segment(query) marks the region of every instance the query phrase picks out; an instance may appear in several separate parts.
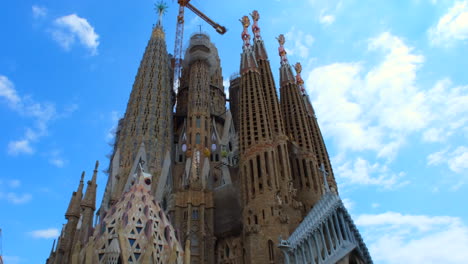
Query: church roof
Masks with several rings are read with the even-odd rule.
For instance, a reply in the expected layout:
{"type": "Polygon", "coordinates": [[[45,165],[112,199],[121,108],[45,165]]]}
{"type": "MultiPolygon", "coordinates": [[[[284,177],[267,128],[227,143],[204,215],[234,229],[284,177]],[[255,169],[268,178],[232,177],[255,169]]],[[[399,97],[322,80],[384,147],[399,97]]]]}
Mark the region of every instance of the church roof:
{"type": "Polygon", "coordinates": [[[133,185],[109,211],[96,229],[95,236],[95,240],[99,263],[105,263],[106,259],[112,255],[118,254],[129,263],[173,263],[181,264],[183,260],[183,249],[177,237],[176,232],[160,205],[154,198],[150,191],[151,181],[151,175],[140,170],[138,176],[137,183],[133,185]]]}

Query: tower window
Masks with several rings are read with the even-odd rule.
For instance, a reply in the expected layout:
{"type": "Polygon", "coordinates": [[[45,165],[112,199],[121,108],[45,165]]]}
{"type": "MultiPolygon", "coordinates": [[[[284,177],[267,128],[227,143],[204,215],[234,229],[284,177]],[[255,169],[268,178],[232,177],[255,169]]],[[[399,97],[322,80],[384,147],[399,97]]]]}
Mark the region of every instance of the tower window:
{"type": "Polygon", "coordinates": [[[200,144],[201,142],[201,137],[199,133],[197,133],[196,136],[196,140],[195,144],[200,144]]]}
{"type": "Polygon", "coordinates": [[[193,209],[192,212],[192,219],[194,220],[198,220],[199,214],[198,209],[193,209]]]}
{"type": "Polygon", "coordinates": [[[274,258],[274,248],[273,241],[271,240],[268,241],[269,258],[270,262],[272,262],[273,264],[274,258]]]}
{"type": "Polygon", "coordinates": [[[201,127],[201,121],[199,116],[197,116],[196,119],[196,127],[199,128],[201,127]]]}

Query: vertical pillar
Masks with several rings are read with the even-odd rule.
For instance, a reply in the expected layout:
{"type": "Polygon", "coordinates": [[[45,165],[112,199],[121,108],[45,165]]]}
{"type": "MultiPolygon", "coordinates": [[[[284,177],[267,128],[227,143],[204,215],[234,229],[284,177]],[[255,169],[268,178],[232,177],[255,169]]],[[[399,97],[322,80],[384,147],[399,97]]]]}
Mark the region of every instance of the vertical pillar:
{"type": "Polygon", "coordinates": [[[318,259],[317,257],[319,263],[322,263],[323,259],[322,253],[317,240],[316,234],[318,234],[318,231],[316,231],[312,236],[314,242],[317,250],[318,255],[318,259]]]}
{"type": "Polygon", "coordinates": [[[313,251],[313,247],[311,245],[311,241],[309,240],[313,239],[312,236],[310,236],[306,239],[306,243],[308,247],[310,253],[309,254],[311,259],[311,263],[314,264],[315,262],[315,255],[313,251]]]}
{"type": "Polygon", "coordinates": [[[330,252],[330,256],[331,254],[334,249],[333,242],[332,240],[331,233],[328,226],[328,219],[327,219],[324,224],[325,226],[326,235],[327,239],[329,242],[330,252]]]}
{"type": "Polygon", "coordinates": [[[348,234],[346,226],[344,221],[343,220],[342,214],[338,213],[339,218],[339,222],[340,222],[343,228],[342,233],[343,231],[344,240],[348,240],[346,241],[350,242],[349,234],[348,234]]]}
{"type": "Polygon", "coordinates": [[[322,241],[324,252],[325,258],[327,258],[329,254],[328,251],[327,244],[326,246],[325,236],[323,232],[323,225],[320,225],[319,229],[320,235],[320,237],[322,241]]]}
{"type": "Polygon", "coordinates": [[[341,232],[340,227],[338,220],[338,217],[336,212],[334,212],[333,216],[332,214],[333,221],[334,219],[335,224],[339,239],[339,244],[342,244],[343,240],[343,237],[341,232]]]}

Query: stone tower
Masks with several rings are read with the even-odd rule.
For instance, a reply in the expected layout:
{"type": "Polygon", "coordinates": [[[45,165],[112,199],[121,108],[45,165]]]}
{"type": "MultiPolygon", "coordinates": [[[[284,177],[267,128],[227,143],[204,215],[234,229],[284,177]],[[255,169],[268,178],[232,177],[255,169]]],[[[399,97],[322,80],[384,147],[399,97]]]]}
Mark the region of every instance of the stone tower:
{"type": "Polygon", "coordinates": [[[216,263],[215,247],[224,241],[218,233],[226,233],[233,229],[239,229],[238,216],[240,212],[239,197],[234,189],[231,167],[235,161],[234,157],[237,150],[237,143],[231,115],[225,106],[226,100],[224,92],[222,73],[217,49],[206,34],[199,33],[192,35],[184,58],[181,82],[177,97],[178,102],[175,117],[175,133],[177,142],[175,146],[175,160],[173,172],[173,196],[169,211],[173,217],[176,228],[180,229],[182,241],[188,241],[190,245],[190,255],[191,263],[216,263]],[[223,205],[227,200],[231,200],[231,204],[223,205]]]}
{"type": "Polygon", "coordinates": [[[335,178],[333,172],[329,156],[320,129],[315,112],[308,96],[304,87],[304,82],[301,76],[302,67],[299,62],[295,64],[295,69],[297,73],[296,78],[296,84],[301,92],[303,104],[307,111],[307,123],[311,132],[310,137],[312,140],[318,164],[331,176],[327,178],[328,184],[333,192],[337,193],[338,190],[335,178]]]}
{"type": "Polygon", "coordinates": [[[307,213],[323,194],[323,185],[321,177],[319,175],[317,159],[315,152],[312,130],[310,126],[310,120],[300,89],[296,83],[291,67],[287,59],[285,50],[283,45],[285,41],[284,35],[277,37],[280,44],[279,53],[281,60],[280,75],[281,109],[284,117],[286,132],[289,136],[290,159],[292,166],[292,172],[294,185],[298,190],[298,198],[305,206],[303,213],[307,213]]]}
{"type": "Polygon", "coordinates": [[[281,263],[281,255],[275,246],[278,242],[279,235],[287,236],[299,221],[298,203],[295,199],[295,191],[291,183],[289,162],[287,154],[286,145],[275,142],[278,138],[278,131],[281,131],[281,122],[277,122],[277,130],[273,127],[274,117],[280,119],[278,103],[276,97],[276,90],[272,92],[268,89],[274,89],[274,84],[263,87],[263,83],[269,80],[268,76],[272,72],[264,72],[265,66],[262,71],[258,63],[254,49],[250,44],[250,36],[247,31],[250,22],[248,17],[244,16],[241,21],[244,28],[242,35],[244,41],[242,55],[241,53],[239,114],[240,122],[240,162],[239,167],[242,187],[243,213],[242,217],[244,226],[243,235],[246,263],[261,263],[265,261],[272,263],[281,263]],[[278,116],[271,116],[273,112],[277,112],[278,116]],[[276,108],[272,108],[276,103],[276,108]]]}
{"type": "Polygon", "coordinates": [[[166,48],[165,35],[160,22],[154,28],[140,64],[130,96],[124,117],[120,120],[117,128],[114,148],[109,169],[109,179],[107,183],[100,211],[101,216],[131,186],[133,180],[131,176],[136,172],[139,163],[143,161],[143,169],[154,177],[151,187],[157,199],[161,200],[168,191],[164,189],[170,176],[172,132],[172,116],[173,98],[170,60],[166,48]]]}

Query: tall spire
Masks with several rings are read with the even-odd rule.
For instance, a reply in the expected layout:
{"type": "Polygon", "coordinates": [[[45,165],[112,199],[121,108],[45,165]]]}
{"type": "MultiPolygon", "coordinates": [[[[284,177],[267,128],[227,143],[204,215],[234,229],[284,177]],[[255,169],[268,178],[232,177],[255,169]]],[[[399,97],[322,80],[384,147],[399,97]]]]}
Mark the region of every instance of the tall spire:
{"type": "MultiPolygon", "coordinates": [[[[266,56],[259,58],[256,52],[263,49],[263,42],[260,38],[254,41],[254,52],[245,42],[246,29],[250,23],[242,23],[244,27],[243,37],[244,41],[243,51],[241,55],[239,112],[240,128],[239,134],[240,150],[240,158],[239,169],[241,173],[240,179],[243,201],[243,213],[245,256],[252,263],[263,263],[265,254],[269,250],[267,246],[274,243],[280,235],[287,235],[291,226],[299,222],[299,211],[292,208],[294,189],[288,189],[291,180],[290,167],[285,137],[283,133],[282,121],[279,110],[279,105],[271,71],[266,56]],[[265,215],[265,208],[274,213],[275,208],[281,208],[282,216],[269,213],[265,215]]],[[[278,256],[279,252],[271,246],[270,252],[276,251],[278,256]]],[[[242,22],[249,22],[248,17],[244,17],[242,22]]]]}
{"type": "Polygon", "coordinates": [[[243,51],[241,55],[241,58],[240,73],[246,72],[250,70],[258,71],[258,66],[255,57],[255,55],[252,49],[250,42],[250,35],[248,32],[248,28],[250,25],[250,20],[248,16],[244,16],[238,21],[240,21],[243,27],[243,31],[241,35],[243,42],[243,51]]]}
{"type": "Polygon", "coordinates": [[[261,39],[260,32],[260,27],[258,25],[258,21],[260,17],[260,16],[257,10],[255,10],[250,14],[254,22],[252,28],[252,30],[254,34],[254,38],[255,40],[259,40],[261,39]]]}
{"type": "Polygon", "coordinates": [[[295,69],[297,74],[296,77],[296,82],[301,92],[304,104],[308,112],[308,124],[311,130],[312,134],[312,138],[318,163],[323,165],[326,171],[330,177],[327,177],[328,184],[333,192],[337,193],[337,187],[332,168],[329,157],[322,135],[314,110],[306,91],[304,87],[304,82],[301,76],[302,68],[301,63],[295,63],[295,69]]]}
{"type": "Polygon", "coordinates": [[[110,166],[109,178],[102,204],[102,210],[99,210],[101,218],[109,208],[112,201],[116,201],[129,187],[128,181],[135,173],[140,147],[144,145],[144,150],[146,154],[147,172],[153,175],[153,184],[152,189],[154,193],[161,179],[167,179],[167,172],[163,168],[166,163],[167,157],[171,158],[171,147],[173,134],[172,130],[173,112],[172,114],[173,101],[170,59],[166,49],[165,36],[162,25],[162,17],[168,7],[160,1],[155,7],[158,14],[158,21],[153,30],[143,55],[132,89],[125,114],[119,125],[119,133],[115,143],[110,166]]]}
{"type": "Polygon", "coordinates": [[[243,31],[241,35],[243,42],[243,47],[244,49],[250,47],[250,35],[248,32],[248,28],[250,25],[250,19],[247,17],[249,16],[243,16],[239,21],[242,23],[243,27],[243,31]]]}
{"type": "Polygon", "coordinates": [[[283,34],[281,34],[275,39],[277,39],[279,43],[279,47],[278,49],[281,62],[280,73],[280,83],[282,87],[285,83],[294,83],[295,81],[293,73],[290,65],[288,62],[286,54],[287,54],[285,48],[284,49],[285,38],[283,34]]]}
{"type": "Polygon", "coordinates": [[[72,216],[79,218],[80,214],[80,205],[82,197],[83,192],[84,180],[85,172],[83,171],[82,173],[80,182],[77,191],[73,193],[67,210],[65,216],[67,219],[72,216]]]}
{"type": "Polygon", "coordinates": [[[282,34],[280,34],[277,38],[278,41],[280,46],[279,46],[278,50],[280,58],[281,58],[281,65],[285,64],[289,64],[287,57],[287,53],[284,47],[285,39],[284,35],[282,34]]]}
{"type": "Polygon", "coordinates": [[[303,102],[303,98],[294,77],[291,66],[288,62],[286,56],[286,52],[284,47],[285,39],[283,35],[278,36],[279,46],[279,54],[281,58],[280,77],[281,106],[286,132],[289,137],[290,142],[292,142],[291,147],[295,151],[290,151],[293,183],[298,190],[298,200],[304,204],[306,208],[310,208],[321,198],[321,179],[318,172],[318,164],[316,158],[312,137],[312,132],[309,123],[306,106],[303,102]]]}
{"type": "Polygon", "coordinates": [[[87,181],[87,187],[85,195],[81,203],[82,208],[83,207],[88,207],[92,209],[94,212],[95,208],[96,199],[96,195],[97,183],[96,185],[97,175],[98,171],[99,161],[96,161],[94,172],[91,181],[87,181]]]}

